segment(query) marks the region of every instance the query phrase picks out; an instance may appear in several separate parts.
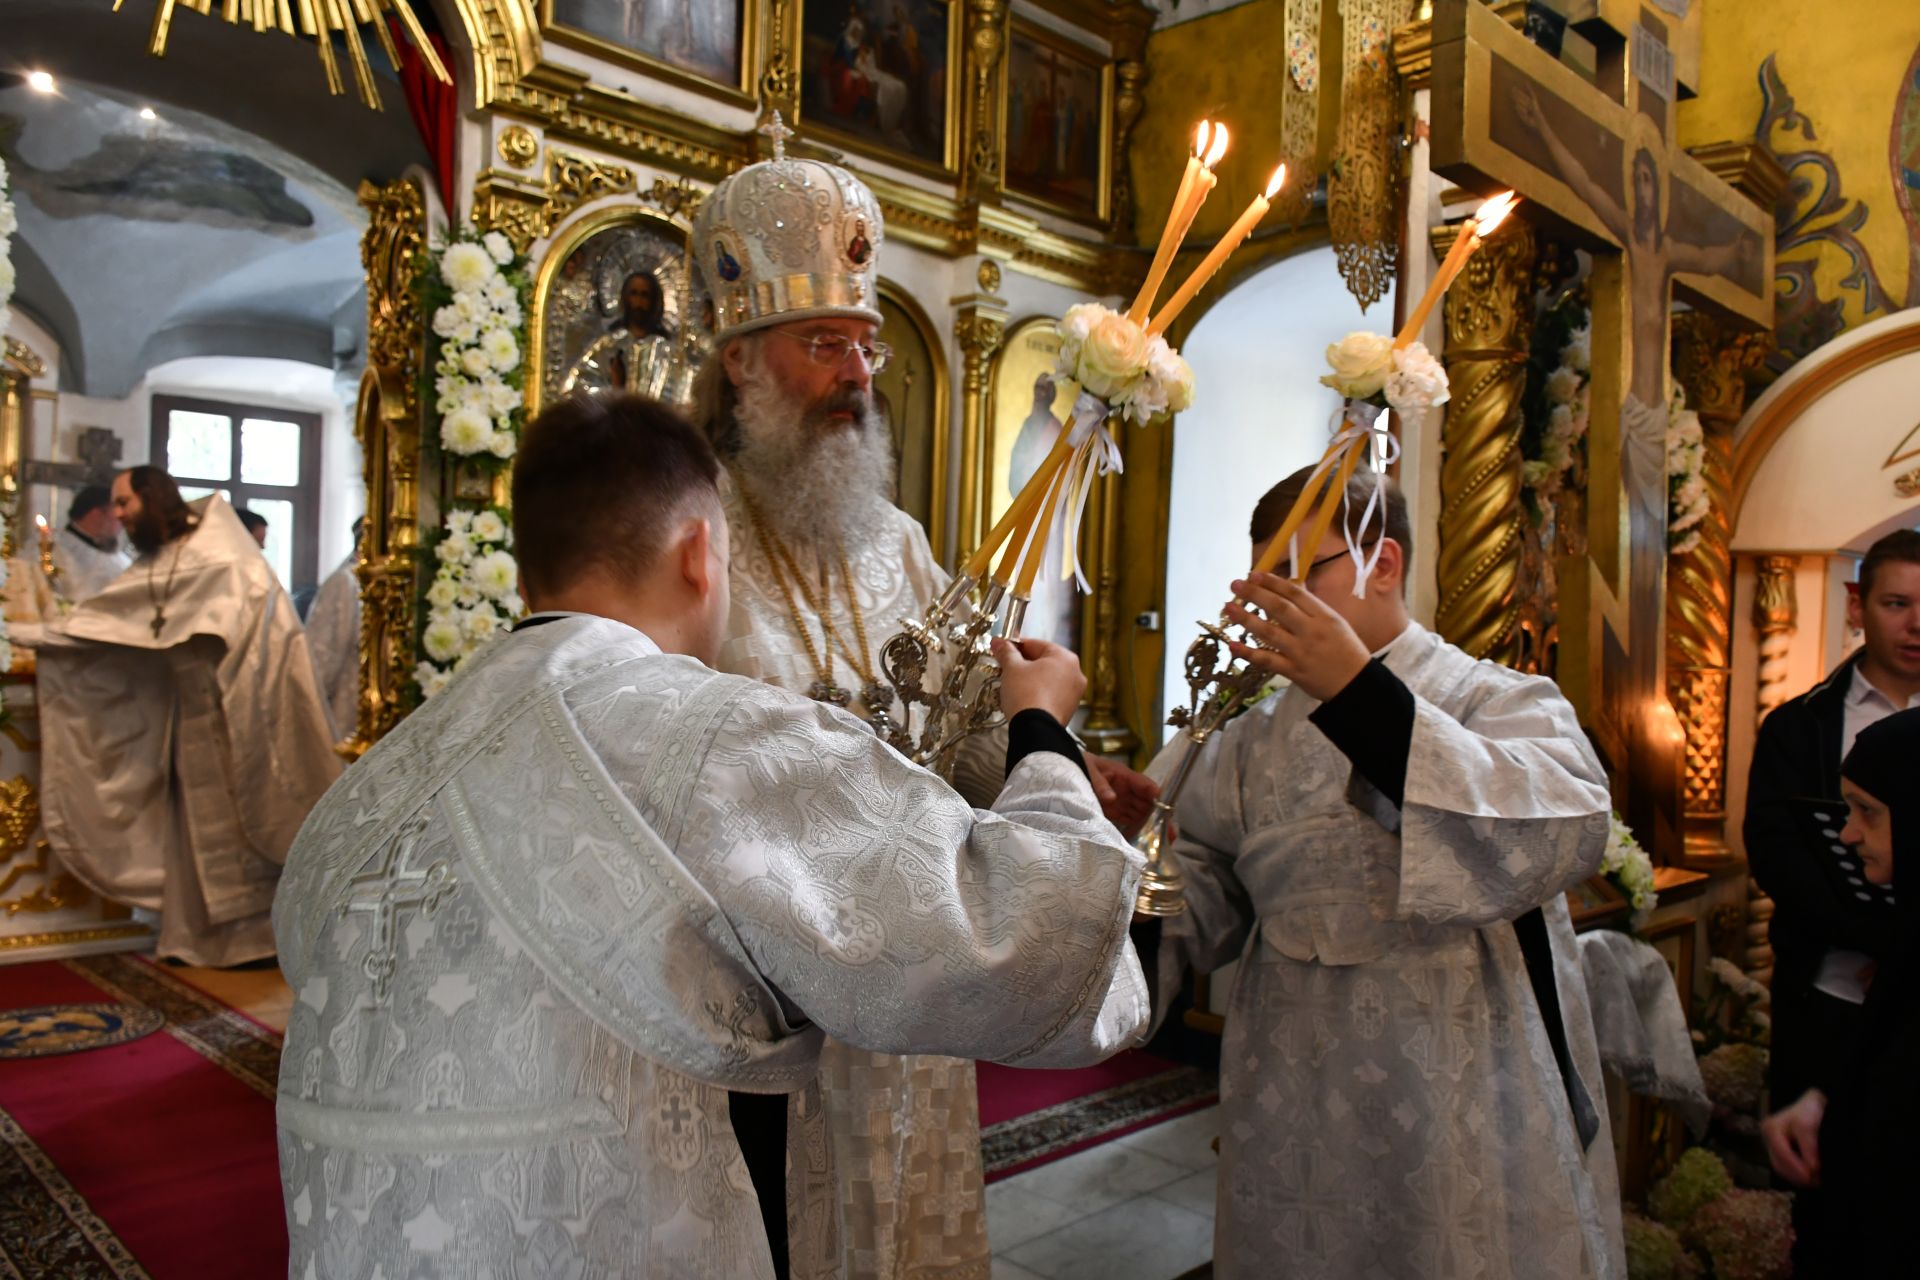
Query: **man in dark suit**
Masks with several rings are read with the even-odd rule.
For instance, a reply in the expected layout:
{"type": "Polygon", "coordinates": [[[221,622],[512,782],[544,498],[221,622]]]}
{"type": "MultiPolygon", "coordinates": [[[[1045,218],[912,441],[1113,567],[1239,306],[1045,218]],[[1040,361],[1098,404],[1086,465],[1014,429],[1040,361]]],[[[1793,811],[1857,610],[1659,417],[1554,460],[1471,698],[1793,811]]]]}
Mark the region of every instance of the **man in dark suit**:
{"type": "MultiPolygon", "coordinates": [[[[1770,1094],[1774,1108],[1789,1106],[1810,1088],[1832,1089],[1835,1073],[1849,1060],[1874,966],[1891,955],[1899,923],[1891,907],[1838,892],[1819,864],[1830,855],[1823,844],[1811,841],[1801,806],[1805,800],[1826,800],[1841,808],[1840,763],[1860,729],[1898,710],[1920,705],[1920,532],[1901,529],[1874,542],[1861,563],[1857,592],[1849,599],[1849,621],[1864,633],[1865,644],[1810,691],[1779,706],[1762,723],[1752,760],[1744,836],[1752,874],[1776,904],[1769,932],[1775,956],[1770,1094]]],[[[1795,1228],[1805,1234],[1817,1231],[1818,1217],[1811,1204],[1817,1193],[1800,1192],[1795,1228]]]]}

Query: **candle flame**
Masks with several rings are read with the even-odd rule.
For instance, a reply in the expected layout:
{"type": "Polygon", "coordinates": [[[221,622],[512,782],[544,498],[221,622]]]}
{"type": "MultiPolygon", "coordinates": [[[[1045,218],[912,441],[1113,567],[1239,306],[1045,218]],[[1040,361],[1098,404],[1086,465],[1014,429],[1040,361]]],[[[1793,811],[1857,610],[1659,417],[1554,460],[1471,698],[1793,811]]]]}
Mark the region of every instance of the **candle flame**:
{"type": "Polygon", "coordinates": [[[1202,163],[1210,170],[1218,164],[1227,150],[1229,139],[1229,131],[1223,123],[1214,126],[1211,144],[1202,163]]]}
{"type": "Polygon", "coordinates": [[[44,515],[35,515],[35,523],[40,530],[45,531],[48,527],[48,523],[44,515]]]}
{"type": "Polygon", "coordinates": [[[1491,198],[1482,204],[1475,216],[1475,234],[1483,239],[1492,234],[1504,220],[1517,206],[1520,201],[1513,191],[1509,190],[1491,198]]]}
{"type": "Polygon", "coordinates": [[[1276,169],[1263,195],[1266,200],[1271,201],[1278,191],[1283,187],[1288,167],[1282,162],[1276,169]]]}
{"type": "Polygon", "coordinates": [[[1197,127],[1192,152],[1196,158],[1205,157],[1211,135],[1212,127],[1211,121],[1203,119],[1197,127]]]}

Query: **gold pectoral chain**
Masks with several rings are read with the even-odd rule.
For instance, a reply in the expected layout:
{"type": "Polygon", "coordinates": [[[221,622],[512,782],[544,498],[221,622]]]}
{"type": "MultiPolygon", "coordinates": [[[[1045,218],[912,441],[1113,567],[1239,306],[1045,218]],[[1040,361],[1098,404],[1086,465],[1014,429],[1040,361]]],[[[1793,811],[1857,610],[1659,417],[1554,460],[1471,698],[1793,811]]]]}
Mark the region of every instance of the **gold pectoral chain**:
{"type": "Polygon", "coordinates": [[[869,651],[865,624],[844,548],[837,548],[844,590],[853,623],[857,648],[850,647],[836,630],[831,615],[832,594],[830,572],[823,556],[821,593],[816,597],[786,545],[770,527],[742,486],[740,494],[783,599],[791,621],[804,646],[817,678],[807,696],[845,708],[851,700],[851,693],[833,682],[831,661],[836,646],[862,681],[860,697],[871,711],[883,713],[891,708],[895,697],[879,679],[867,657],[869,651]],[[826,653],[817,648],[793,593],[796,584],[802,598],[820,619],[826,653]]]}
{"type": "Polygon", "coordinates": [[[147,582],[147,594],[155,612],[150,626],[155,639],[159,639],[166,623],[165,606],[170,600],[179,561],[183,553],[180,539],[176,539],[174,545],[175,552],[163,592],[157,598],[154,591],[154,577],[159,553],[150,561],[147,582]]]}

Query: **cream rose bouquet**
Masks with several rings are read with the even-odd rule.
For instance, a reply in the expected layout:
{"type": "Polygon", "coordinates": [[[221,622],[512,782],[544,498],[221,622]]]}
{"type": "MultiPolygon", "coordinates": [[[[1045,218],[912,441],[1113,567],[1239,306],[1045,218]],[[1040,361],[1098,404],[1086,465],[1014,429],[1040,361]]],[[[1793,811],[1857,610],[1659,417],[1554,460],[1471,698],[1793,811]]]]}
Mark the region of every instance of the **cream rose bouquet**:
{"type": "Polygon", "coordinates": [[[527,264],[502,234],[463,228],[429,260],[421,291],[430,313],[433,339],[430,352],[431,402],[440,418],[438,442],[447,453],[499,466],[515,454],[523,405],[527,264]]]}
{"type": "Polygon", "coordinates": [[[424,656],[413,672],[422,698],[431,698],[496,635],[508,629],[525,611],[518,589],[517,563],[511,552],[511,530],[505,511],[490,506],[477,511],[461,508],[448,512],[443,529],[430,549],[437,568],[426,591],[419,650],[424,656]]]}
{"type": "Polygon", "coordinates": [[[1445,370],[1424,345],[1416,341],[1396,349],[1393,336],[1358,331],[1325,349],[1330,370],[1319,382],[1339,392],[1346,401],[1394,410],[1410,427],[1420,424],[1429,408],[1445,403],[1451,394],[1445,370]]]}
{"type": "Polygon", "coordinates": [[[1079,384],[1083,394],[1103,400],[1113,415],[1144,425],[1159,415],[1184,412],[1194,402],[1194,375],[1186,361],[1159,334],[1151,335],[1123,314],[1095,302],[1072,306],[1056,326],[1062,343],[1056,373],[1079,384]]]}

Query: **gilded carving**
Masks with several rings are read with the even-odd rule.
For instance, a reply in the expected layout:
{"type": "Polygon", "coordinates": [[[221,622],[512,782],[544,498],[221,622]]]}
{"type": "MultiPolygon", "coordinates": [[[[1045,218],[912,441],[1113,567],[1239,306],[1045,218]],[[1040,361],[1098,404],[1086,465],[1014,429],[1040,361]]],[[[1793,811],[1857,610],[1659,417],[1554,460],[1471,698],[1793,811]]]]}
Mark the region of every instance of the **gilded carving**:
{"type": "MultiPolygon", "coordinates": [[[[1765,555],[1755,558],[1755,591],[1751,618],[1759,648],[1756,701],[1756,722],[1762,721],[1770,711],[1786,700],[1791,638],[1798,622],[1795,577],[1799,557],[1790,555],[1765,555]]],[[[1769,925],[1775,905],[1751,878],[1748,887],[1748,948],[1744,968],[1759,981],[1770,982],[1773,964],[1769,925]]]]}
{"type": "Polygon", "coordinates": [[[1088,712],[1082,731],[1089,745],[1099,754],[1125,757],[1141,745],[1121,715],[1119,654],[1120,640],[1119,598],[1120,594],[1121,476],[1116,474],[1101,477],[1094,489],[1089,516],[1096,550],[1087,632],[1088,682],[1088,712]]]}
{"type": "Polygon", "coordinates": [[[1112,154],[1108,168],[1111,175],[1110,196],[1110,219],[1115,232],[1123,239],[1133,239],[1136,211],[1130,157],[1130,142],[1133,129],[1145,109],[1144,87],[1149,77],[1145,59],[1145,46],[1150,29],[1143,22],[1114,28],[1114,85],[1112,154]]]}
{"type": "Polygon", "coordinates": [[[771,25],[771,49],[760,84],[763,107],[780,111],[788,118],[798,118],[799,70],[792,52],[798,45],[794,7],[790,0],[772,0],[771,25]]]}
{"type": "Polygon", "coordinates": [[[422,254],[426,252],[426,212],[421,188],[404,180],[381,186],[363,182],[359,195],[370,221],[361,246],[367,274],[369,321],[369,359],[356,410],[356,433],[362,448],[367,524],[356,569],[362,597],[359,722],[354,735],[341,749],[356,757],[397,723],[405,713],[415,660],[413,615],[415,591],[420,448],[419,361],[426,325],[414,291],[422,254]]]}
{"type": "MultiPolygon", "coordinates": [[[[1399,221],[1396,212],[1400,153],[1398,143],[1399,104],[1397,86],[1386,54],[1390,32],[1412,14],[1411,0],[1339,0],[1343,24],[1343,70],[1338,139],[1328,187],[1327,218],[1340,272],[1363,310],[1383,296],[1398,269],[1399,221]]],[[[1293,150],[1297,139],[1285,137],[1285,101],[1283,97],[1283,134],[1289,157],[1314,155],[1314,149],[1293,150]]],[[[1308,184],[1298,179],[1288,185],[1304,194],[1308,184]]]]}
{"type": "Polygon", "coordinates": [[[1002,283],[1002,269],[997,261],[989,258],[981,261],[977,269],[976,278],[979,288],[988,293],[997,293],[1002,283]]]}
{"type": "Polygon", "coordinates": [[[1285,66],[1280,76],[1281,98],[1280,102],[1282,157],[1289,165],[1289,180],[1276,197],[1272,216],[1293,225],[1304,221],[1311,211],[1311,199],[1320,177],[1317,171],[1321,76],[1318,62],[1323,0],[1286,0],[1282,20],[1282,37],[1285,66]]]}
{"type": "Polygon", "coordinates": [[[1666,639],[1669,700],[1686,732],[1682,797],[1686,855],[1692,863],[1719,863],[1731,857],[1724,841],[1727,713],[1730,680],[1732,575],[1730,496],[1732,433],[1745,408],[1747,375],[1761,368],[1770,346],[1765,334],[1736,330],[1707,312],[1689,311],[1672,318],[1674,373],[1701,420],[1704,439],[1704,478],[1710,509],[1698,526],[1699,538],[1691,552],[1669,558],[1666,639]]]}
{"type": "MultiPolygon", "coordinates": [[[[31,781],[23,774],[0,783],[0,866],[4,866],[26,848],[40,820],[37,793],[31,781]]],[[[0,882],[0,891],[4,891],[12,882],[11,878],[0,882]]]]}
{"type": "Polygon", "coordinates": [[[997,298],[977,297],[961,301],[955,323],[955,340],[962,353],[961,452],[960,474],[968,480],[960,487],[959,510],[959,552],[964,555],[977,546],[985,531],[981,526],[982,507],[976,479],[985,473],[980,447],[984,437],[988,384],[992,358],[1003,340],[1008,314],[997,298]]]}
{"type": "MultiPolygon", "coordinates": [[[[1517,587],[1521,566],[1521,406],[1531,330],[1531,284],[1535,251],[1532,229],[1517,219],[1476,253],[1446,299],[1444,363],[1453,387],[1442,436],[1441,503],[1437,572],[1443,591],[1434,622],[1440,634],[1474,655],[1512,664],[1522,655],[1517,587]]],[[[1444,255],[1455,234],[1452,228],[1434,232],[1435,248],[1444,255]]]]}
{"type": "Polygon", "coordinates": [[[1909,498],[1920,495],[1920,467],[1895,477],[1893,483],[1897,495],[1904,498],[1909,498]]]}
{"type": "Polygon", "coordinates": [[[1010,8],[1005,0],[968,0],[966,17],[967,35],[964,76],[968,87],[967,123],[969,141],[964,181],[968,192],[977,198],[998,190],[1002,172],[1000,107],[1003,98],[999,90],[1010,8]]]}
{"type": "MultiPolygon", "coordinates": [[[[487,168],[476,178],[474,216],[477,226],[504,234],[519,253],[526,253],[535,241],[545,236],[582,204],[606,196],[635,190],[636,180],[633,170],[550,145],[547,149],[543,176],[537,182],[487,168]]],[[[668,183],[656,179],[656,190],[668,183]]]]}
{"type": "Polygon", "coordinates": [[[538,141],[532,131],[521,125],[511,125],[502,131],[497,141],[496,148],[502,162],[516,168],[530,168],[538,157],[539,147],[538,141]]]}

